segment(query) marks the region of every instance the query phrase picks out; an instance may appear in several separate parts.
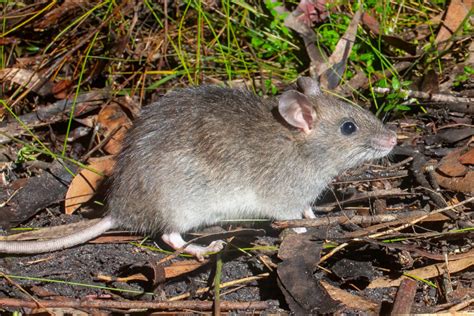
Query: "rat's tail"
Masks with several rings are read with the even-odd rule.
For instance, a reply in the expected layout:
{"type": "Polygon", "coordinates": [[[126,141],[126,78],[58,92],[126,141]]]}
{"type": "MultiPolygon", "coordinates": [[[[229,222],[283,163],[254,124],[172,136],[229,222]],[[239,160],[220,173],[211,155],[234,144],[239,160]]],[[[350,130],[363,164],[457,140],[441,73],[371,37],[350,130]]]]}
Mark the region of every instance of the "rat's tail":
{"type": "Polygon", "coordinates": [[[107,215],[95,224],[81,231],[79,231],[70,235],[53,239],[41,241],[0,241],[0,253],[32,254],[43,253],[60,250],[75,246],[86,242],[102,234],[110,229],[115,228],[116,224],[114,219],[107,215]]]}

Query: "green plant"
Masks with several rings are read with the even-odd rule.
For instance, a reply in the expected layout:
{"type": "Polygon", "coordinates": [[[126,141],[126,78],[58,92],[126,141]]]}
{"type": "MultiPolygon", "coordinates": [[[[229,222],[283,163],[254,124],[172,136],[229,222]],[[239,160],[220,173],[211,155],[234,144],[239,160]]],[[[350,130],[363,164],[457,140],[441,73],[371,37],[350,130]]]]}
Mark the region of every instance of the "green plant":
{"type": "MultiPolygon", "coordinates": [[[[385,112],[394,111],[408,111],[412,109],[407,105],[403,104],[404,100],[406,100],[407,96],[405,91],[403,90],[407,89],[412,82],[410,81],[400,81],[398,77],[395,76],[390,80],[386,78],[381,79],[377,84],[378,87],[385,88],[389,88],[391,92],[385,96],[385,101],[382,107],[380,107],[377,113],[378,115],[381,111],[385,112]]],[[[417,102],[415,98],[412,102],[417,102]]]]}
{"type": "Polygon", "coordinates": [[[464,73],[460,74],[457,75],[453,83],[454,88],[455,87],[458,87],[469,80],[473,75],[474,77],[474,68],[466,65],[465,67],[464,65],[464,73]]]}
{"type": "Polygon", "coordinates": [[[284,24],[284,20],[287,14],[279,14],[274,8],[277,6],[282,5],[282,3],[269,1],[268,0],[264,2],[266,7],[272,15],[272,19],[269,21],[267,17],[261,16],[258,19],[257,24],[261,26],[260,28],[252,29],[248,29],[247,35],[250,39],[250,44],[257,57],[260,59],[271,59],[283,66],[287,66],[296,59],[294,54],[287,54],[281,52],[288,52],[292,47],[295,48],[291,42],[292,40],[292,36],[288,28],[284,24]]]}
{"type": "Polygon", "coordinates": [[[25,145],[17,152],[17,155],[15,163],[19,164],[23,163],[27,161],[33,161],[37,160],[38,156],[41,155],[41,151],[40,153],[36,148],[31,146],[25,145]]]}

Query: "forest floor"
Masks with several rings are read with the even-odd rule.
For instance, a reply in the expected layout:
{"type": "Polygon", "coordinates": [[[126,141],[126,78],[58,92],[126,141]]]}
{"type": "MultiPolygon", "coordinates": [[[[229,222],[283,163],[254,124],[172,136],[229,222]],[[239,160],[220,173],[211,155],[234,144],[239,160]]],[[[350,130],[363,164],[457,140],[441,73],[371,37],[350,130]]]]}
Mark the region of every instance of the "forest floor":
{"type": "Polygon", "coordinates": [[[387,158],[352,169],[338,176],[314,206],[316,219],[297,221],[253,220],[207,228],[186,236],[186,240],[203,235],[203,244],[219,238],[228,241],[224,250],[201,261],[173,251],[158,238],[113,230],[87,243],[72,248],[40,254],[0,254],[0,313],[53,314],[127,313],[131,314],[225,312],[318,314],[349,313],[388,314],[473,312],[474,304],[473,194],[474,190],[474,55],[472,1],[368,1],[344,5],[323,0],[288,1],[285,5],[275,1],[113,1],[63,0],[3,2],[0,44],[0,225],[7,240],[27,240],[59,237],[85,228],[104,213],[105,180],[113,173],[115,156],[120,152],[122,141],[141,109],[175,88],[203,84],[213,84],[248,89],[263,97],[276,97],[302,76],[318,78],[323,91],[370,109],[391,129],[397,132],[398,145],[387,158]],[[307,233],[297,234],[287,227],[308,227],[307,233]]]}

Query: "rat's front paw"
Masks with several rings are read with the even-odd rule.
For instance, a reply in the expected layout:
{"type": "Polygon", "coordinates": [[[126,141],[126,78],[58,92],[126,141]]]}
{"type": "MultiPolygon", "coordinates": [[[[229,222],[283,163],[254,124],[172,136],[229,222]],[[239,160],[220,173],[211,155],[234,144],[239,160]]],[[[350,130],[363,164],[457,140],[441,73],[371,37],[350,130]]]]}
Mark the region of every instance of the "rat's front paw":
{"type": "Polygon", "coordinates": [[[307,229],[304,227],[294,227],[296,228],[292,228],[294,232],[296,232],[298,234],[302,234],[307,232],[307,229]]]}

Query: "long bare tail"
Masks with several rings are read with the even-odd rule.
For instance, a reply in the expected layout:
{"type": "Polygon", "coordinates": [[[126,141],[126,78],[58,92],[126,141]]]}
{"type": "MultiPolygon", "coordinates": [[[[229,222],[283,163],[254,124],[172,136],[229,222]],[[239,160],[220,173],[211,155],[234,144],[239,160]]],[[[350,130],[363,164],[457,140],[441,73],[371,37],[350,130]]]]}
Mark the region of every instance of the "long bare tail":
{"type": "Polygon", "coordinates": [[[110,229],[115,228],[116,224],[114,219],[107,215],[95,224],[81,231],[79,231],[70,235],[48,240],[40,241],[0,241],[0,253],[32,254],[43,253],[65,249],[84,243],[94,238],[99,236],[110,229]]]}

